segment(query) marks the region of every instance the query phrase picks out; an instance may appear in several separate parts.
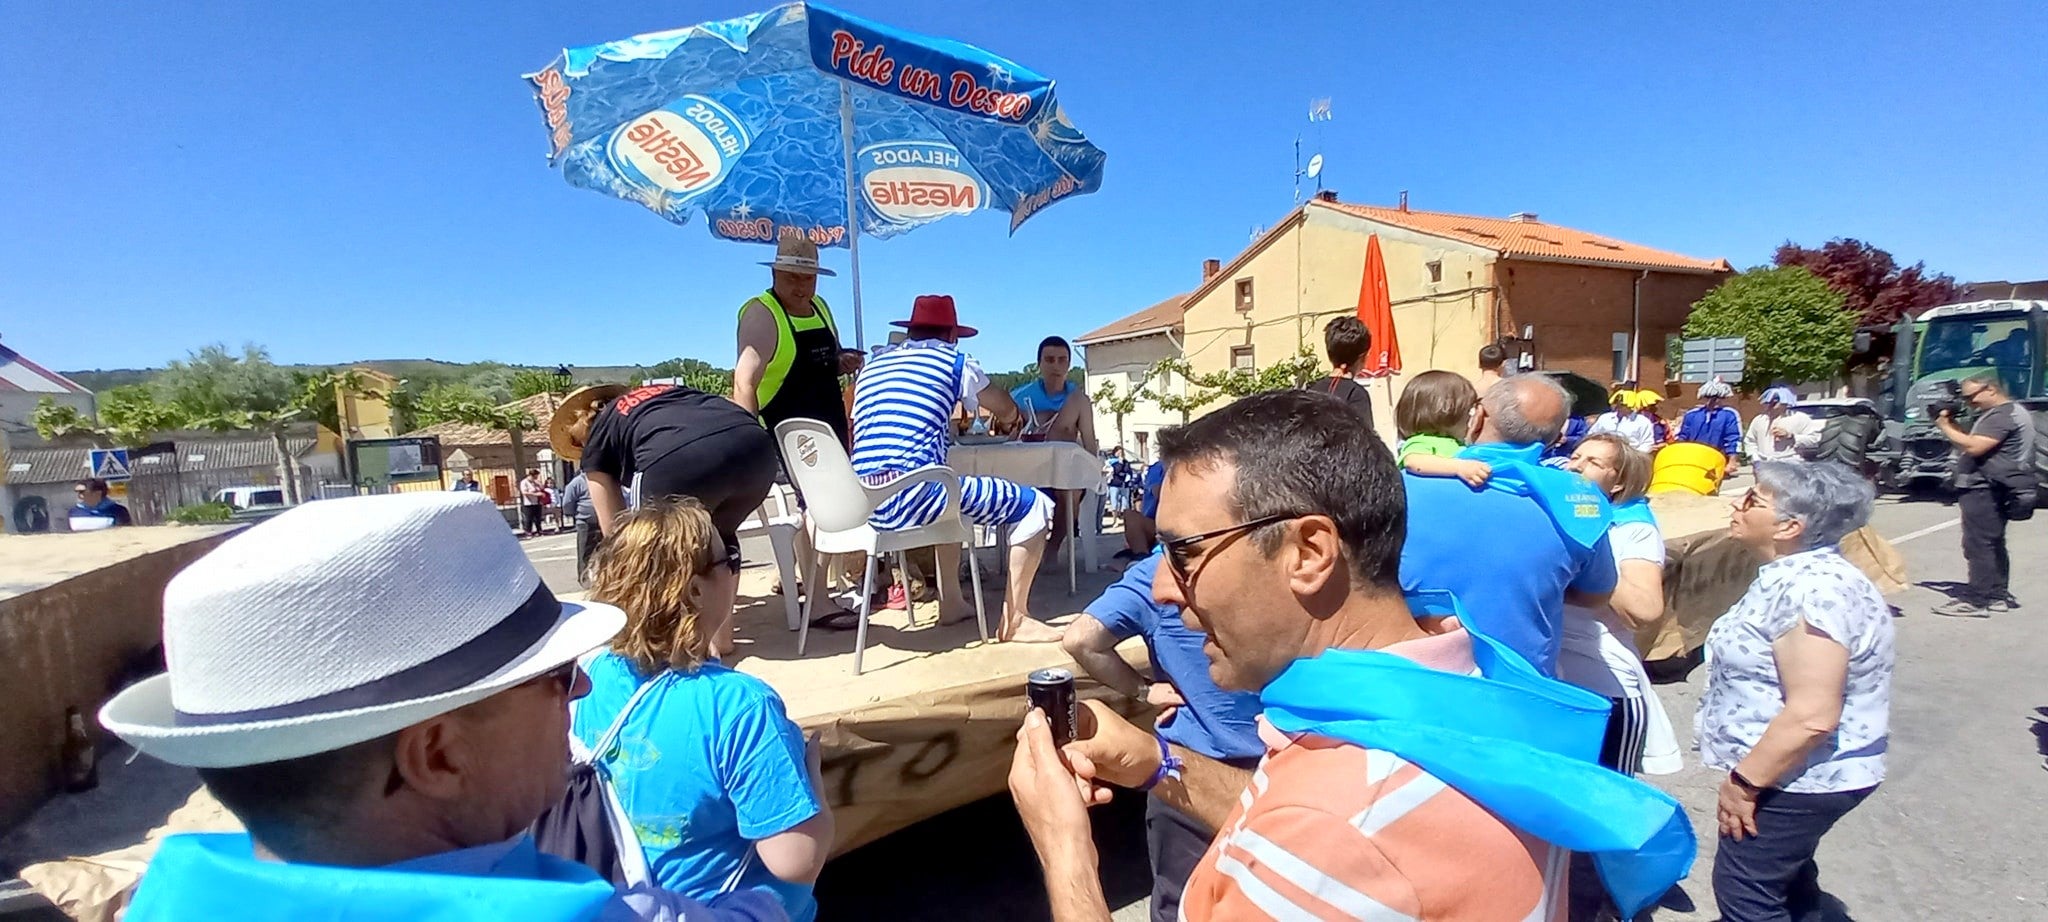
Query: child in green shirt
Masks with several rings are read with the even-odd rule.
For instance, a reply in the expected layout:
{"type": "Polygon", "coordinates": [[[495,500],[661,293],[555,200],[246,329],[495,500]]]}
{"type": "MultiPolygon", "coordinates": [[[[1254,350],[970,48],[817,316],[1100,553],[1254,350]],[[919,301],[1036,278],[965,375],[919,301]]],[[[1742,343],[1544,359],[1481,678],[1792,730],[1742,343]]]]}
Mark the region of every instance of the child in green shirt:
{"type": "Polygon", "coordinates": [[[1465,446],[1461,438],[1469,434],[1471,419],[1478,402],[1476,391],[1464,377],[1448,371],[1428,371],[1419,375],[1404,388],[1396,407],[1397,432],[1400,438],[1396,458],[1404,470],[1422,476],[1457,477],[1476,489],[1484,486],[1491,477],[1491,466],[1480,461],[1455,457],[1465,446]]]}

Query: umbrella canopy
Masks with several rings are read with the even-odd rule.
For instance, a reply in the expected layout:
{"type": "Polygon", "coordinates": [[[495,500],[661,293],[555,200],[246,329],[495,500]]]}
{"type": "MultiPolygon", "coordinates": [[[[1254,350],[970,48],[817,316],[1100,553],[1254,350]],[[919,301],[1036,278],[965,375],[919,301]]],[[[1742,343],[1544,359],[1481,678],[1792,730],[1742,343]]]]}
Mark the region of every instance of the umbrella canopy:
{"type": "Polygon", "coordinates": [[[1072,126],[1055,96],[1053,80],[973,46],[896,29],[813,3],[793,3],[739,18],[566,50],[548,67],[529,76],[550,133],[550,160],[571,184],[632,201],[679,225],[701,210],[714,236],[772,244],[785,234],[802,233],[821,246],[847,246],[859,235],[887,238],[948,215],[991,209],[1010,213],[1012,229],[1051,203],[1100,188],[1104,154],[1072,126]]]}
{"type": "Polygon", "coordinates": [[[1380,377],[1398,374],[1403,366],[1394,322],[1385,263],[1377,234],[1368,237],[1365,266],[1357,309],[1358,316],[1369,332],[1370,346],[1357,372],[1370,377],[1380,377]]]}

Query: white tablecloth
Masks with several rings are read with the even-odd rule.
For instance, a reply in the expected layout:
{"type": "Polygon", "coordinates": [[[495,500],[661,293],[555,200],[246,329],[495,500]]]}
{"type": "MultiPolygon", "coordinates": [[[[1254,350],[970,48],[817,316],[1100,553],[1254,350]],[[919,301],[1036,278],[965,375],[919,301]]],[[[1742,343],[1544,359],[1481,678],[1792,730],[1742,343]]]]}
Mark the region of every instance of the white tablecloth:
{"type": "Polygon", "coordinates": [[[1081,549],[1081,568],[1094,573],[1098,567],[1093,536],[1100,534],[1099,502],[1106,481],[1102,462],[1095,454],[1075,443],[1048,441],[949,446],[947,465],[961,475],[995,476],[1023,485],[1053,489],[1086,491],[1094,495],[1083,500],[1076,511],[1084,540],[1066,543],[1071,592],[1074,586],[1075,550],[1081,549]]]}
{"type": "Polygon", "coordinates": [[[1102,461],[1077,443],[1048,441],[1034,443],[1016,442],[982,445],[953,445],[948,450],[948,466],[959,474],[999,477],[1023,485],[1056,489],[1072,489],[1100,492],[1105,484],[1102,461]]]}

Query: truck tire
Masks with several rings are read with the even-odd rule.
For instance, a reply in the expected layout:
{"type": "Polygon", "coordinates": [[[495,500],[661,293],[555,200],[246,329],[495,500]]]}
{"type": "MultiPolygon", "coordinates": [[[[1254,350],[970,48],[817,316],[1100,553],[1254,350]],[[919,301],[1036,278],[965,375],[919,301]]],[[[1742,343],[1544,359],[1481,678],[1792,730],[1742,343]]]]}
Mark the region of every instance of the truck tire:
{"type": "Polygon", "coordinates": [[[2034,446],[2037,489],[2036,487],[2036,505],[2040,507],[2048,507],[2048,408],[2036,408],[2031,411],[2035,432],[2034,446]]]}
{"type": "Polygon", "coordinates": [[[1860,415],[1850,415],[1831,418],[1825,421],[1820,443],[1809,453],[1812,459],[1818,461],[1833,461],[1844,464],[1853,470],[1864,471],[1869,449],[1880,433],[1881,423],[1877,418],[1860,415]]]}

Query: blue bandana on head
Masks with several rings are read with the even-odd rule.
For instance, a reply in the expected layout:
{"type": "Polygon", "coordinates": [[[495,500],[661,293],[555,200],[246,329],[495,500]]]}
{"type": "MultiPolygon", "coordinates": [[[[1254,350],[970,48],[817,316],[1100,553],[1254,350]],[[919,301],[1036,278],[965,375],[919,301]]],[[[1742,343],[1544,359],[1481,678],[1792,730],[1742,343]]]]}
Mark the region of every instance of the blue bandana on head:
{"type": "MultiPolygon", "coordinates": [[[[1396,655],[1377,651],[1333,650],[1291,664],[1260,693],[1266,719],[1281,732],[1314,734],[1394,754],[1417,765],[1516,828],[1556,846],[1592,855],[1604,885],[1626,918],[1633,918],[1688,875],[1697,851],[1692,826],[1678,802],[1660,790],[1596,764],[1610,706],[1603,697],[1543,676],[1512,651],[1467,627],[1480,676],[1462,675],[1432,669],[1396,655]]],[[[1463,615],[1458,602],[1446,591],[1410,593],[1409,606],[1418,615],[1463,615]]]]}
{"type": "Polygon", "coordinates": [[[539,853],[530,838],[522,838],[491,866],[488,874],[472,875],[386,868],[351,868],[263,861],[254,857],[252,840],[247,834],[182,834],[164,838],[125,917],[128,922],[162,922],[213,919],[343,922],[383,922],[401,919],[440,922],[499,922],[510,918],[540,922],[586,922],[597,919],[616,894],[613,887],[584,866],[539,853]]]}
{"type": "Polygon", "coordinates": [[[1536,499],[1568,542],[1583,548],[1591,548],[1605,535],[1611,519],[1611,507],[1600,491],[1580,475],[1542,464],[1543,446],[1489,443],[1467,446],[1457,457],[1483,461],[1493,469],[1487,488],[1536,499]]]}

